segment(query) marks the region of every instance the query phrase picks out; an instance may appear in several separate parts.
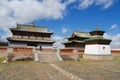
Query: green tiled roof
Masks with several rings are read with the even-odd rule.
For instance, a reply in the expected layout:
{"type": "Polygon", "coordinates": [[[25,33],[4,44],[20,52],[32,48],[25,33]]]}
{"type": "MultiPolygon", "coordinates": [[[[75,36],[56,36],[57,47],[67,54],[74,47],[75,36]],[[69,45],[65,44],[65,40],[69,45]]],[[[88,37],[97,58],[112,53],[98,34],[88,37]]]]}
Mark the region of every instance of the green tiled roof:
{"type": "Polygon", "coordinates": [[[106,31],[100,30],[99,31],[98,26],[96,26],[96,29],[90,32],[90,34],[95,33],[104,33],[106,31]]]}
{"type": "Polygon", "coordinates": [[[104,32],[106,31],[98,30],[94,30],[89,33],[94,32],[104,32]]]}
{"type": "Polygon", "coordinates": [[[80,43],[84,43],[84,41],[74,40],[70,41],[63,42],[63,44],[75,42],[80,43]]]}
{"type": "Polygon", "coordinates": [[[90,34],[86,32],[82,32],[77,31],[73,32],[73,35],[80,37],[90,37],[90,34]]]}
{"type": "Polygon", "coordinates": [[[72,38],[76,36],[78,37],[89,38],[90,36],[90,34],[86,32],[74,31],[72,35],[73,36],[65,37],[68,38],[72,38]]]}
{"type": "Polygon", "coordinates": [[[48,43],[51,42],[51,43],[56,41],[50,40],[44,40],[32,39],[24,39],[18,38],[20,39],[16,38],[8,37],[10,38],[6,38],[10,41],[19,41],[20,43],[20,41],[33,42],[44,42],[48,43]]]}
{"type": "Polygon", "coordinates": [[[110,41],[112,40],[101,37],[92,37],[89,39],[83,40],[86,41],[90,41],[101,40],[104,41],[102,40],[106,41],[110,41]]]}
{"type": "Polygon", "coordinates": [[[70,36],[64,38],[68,39],[66,38],[73,38],[70,36]]]}
{"type": "Polygon", "coordinates": [[[38,26],[32,25],[27,25],[21,24],[17,24],[17,28],[15,29],[19,30],[26,31],[39,32],[43,32],[48,33],[46,32],[51,33],[49,32],[53,33],[50,31],[45,27],[38,26]]]}

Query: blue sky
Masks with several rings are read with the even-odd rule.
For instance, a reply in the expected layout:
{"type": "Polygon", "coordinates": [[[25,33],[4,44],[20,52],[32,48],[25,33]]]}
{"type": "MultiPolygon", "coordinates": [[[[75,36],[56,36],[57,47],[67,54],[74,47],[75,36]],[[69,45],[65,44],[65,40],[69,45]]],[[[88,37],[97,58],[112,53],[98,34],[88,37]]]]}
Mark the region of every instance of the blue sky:
{"type": "Polygon", "coordinates": [[[16,25],[16,23],[29,24],[34,21],[35,25],[41,26],[45,26],[50,30],[54,32],[54,33],[52,36],[52,38],[56,40],[55,46],[62,46],[58,43],[65,40],[64,38],[71,35],[73,31],[83,31],[87,32],[91,31],[95,29],[96,25],[102,30],[105,30],[106,32],[104,36],[104,37],[109,38],[113,40],[111,44],[111,46],[118,48],[120,48],[120,21],[120,0],[22,0],[24,1],[16,0],[0,0],[0,34],[3,38],[4,39],[6,37],[11,36],[11,34],[9,30],[9,28],[17,26],[16,25]]]}

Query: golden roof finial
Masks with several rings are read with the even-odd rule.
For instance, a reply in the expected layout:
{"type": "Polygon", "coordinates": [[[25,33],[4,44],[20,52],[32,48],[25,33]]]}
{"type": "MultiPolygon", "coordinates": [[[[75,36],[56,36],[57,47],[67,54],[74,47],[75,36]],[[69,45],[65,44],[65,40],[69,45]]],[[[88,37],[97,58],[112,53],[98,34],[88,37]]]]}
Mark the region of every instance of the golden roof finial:
{"type": "Polygon", "coordinates": [[[98,30],[98,26],[96,26],[96,30],[98,30]]]}
{"type": "Polygon", "coordinates": [[[34,25],[34,20],[32,23],[33,27],[34,25]]]}
{"type": "Polygon", "coordinates": [[[16,24],[18,29],[18,22],[16,24]]]}

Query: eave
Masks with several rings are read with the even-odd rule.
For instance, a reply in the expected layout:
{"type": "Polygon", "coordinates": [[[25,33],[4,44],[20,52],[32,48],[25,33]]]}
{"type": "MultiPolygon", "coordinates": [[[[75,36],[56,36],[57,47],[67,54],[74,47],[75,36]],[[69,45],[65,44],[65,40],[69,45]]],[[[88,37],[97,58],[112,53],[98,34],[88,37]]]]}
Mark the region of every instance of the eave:
{"type": "Polygon", "coordinates": [[[47,43],[54,43],[56,41],[50,40],[43,40],[31,39],[22,39],[18,38],[20,39],[16,38],[9,37],[8,39],[7,37],[8,41],[12,41],[15,42],[13,41],[20,42],[31,42],[42,43],[40,42],[47,43]]]}
{"type": "Polygon", "coordinates": [[[15,28],[10,28],[10,29],[12,33],[15,32],[25,32],[23,33],[27,32],[34,33],[39,33],[40,34],[42,33],[45,34],[43,33],[48,34],[53,34],[53,32],[38,32],[26,30],[19,30],[15,28]]]}
{"type": "Polygon", "coordinates": [[[84,41],[72,40],[73,41],[68,41],[61,43],[63,44],[74,43],[72,42],[80,43],[84,43],[84,41]]]}

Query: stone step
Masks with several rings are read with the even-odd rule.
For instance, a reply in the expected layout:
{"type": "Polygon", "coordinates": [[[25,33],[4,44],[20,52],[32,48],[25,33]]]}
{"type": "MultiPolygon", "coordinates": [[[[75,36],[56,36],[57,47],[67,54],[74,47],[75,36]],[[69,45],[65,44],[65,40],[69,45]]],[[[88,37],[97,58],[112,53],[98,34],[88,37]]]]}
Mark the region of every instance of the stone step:
{"type": "Polygon", "coordinates": [[[57,57],[56,53],[50,52],[45,53],[47,52],[41,52],[43,53],[39,53],[39,56],[40,62],[58,62],[59,60],[58,55],[57,57]]]}

